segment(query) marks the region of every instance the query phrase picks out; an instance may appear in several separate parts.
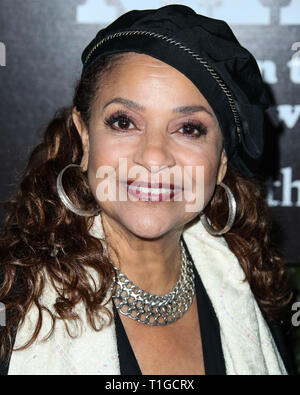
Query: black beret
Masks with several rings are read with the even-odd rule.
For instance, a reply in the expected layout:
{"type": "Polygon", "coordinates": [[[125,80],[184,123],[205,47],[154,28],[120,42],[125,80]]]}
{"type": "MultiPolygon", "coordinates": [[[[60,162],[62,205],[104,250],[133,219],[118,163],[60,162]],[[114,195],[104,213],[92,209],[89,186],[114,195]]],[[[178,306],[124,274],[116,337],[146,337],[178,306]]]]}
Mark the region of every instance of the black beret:
{"type": "Polygon", "coordinates": [[[264,120],[264,112],[270,105],[256,60],[248,50],[242,47],[226,22],[197,14],[189,7],[182,5],[168,5],[157,9],[139,10],[132,10],[122,15],[112,23],[98,32],[96,36],[83,51],[81,59],[83,64],[82,77],[91,65],[104,55],[120,52],[134,52],[147,54],[168,64],[180,71],[192,81],[204,96],[214,111],[218,120],[222,131],[225,151],[229,162],[243,174],[247,177],[255,176],[261,162],[264,142],[263,130],[264,120]]]}

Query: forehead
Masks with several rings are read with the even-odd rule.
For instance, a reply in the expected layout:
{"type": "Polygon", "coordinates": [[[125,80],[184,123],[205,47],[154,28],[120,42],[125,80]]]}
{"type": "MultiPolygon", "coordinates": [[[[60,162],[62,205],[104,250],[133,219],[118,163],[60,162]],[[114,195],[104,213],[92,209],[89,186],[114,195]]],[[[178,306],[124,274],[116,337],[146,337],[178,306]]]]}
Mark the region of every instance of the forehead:
{"type": "Polygon", "coordinates": [[[187,84],[191,84],[197,89],[195,85],[183,74],[175,68],[164,62],[158,59],[146,54],[137,53],[133,52],[125,52],[127,53],[122,53],[120,57],[117,57],[114,67],[111,68],[111,72],[107,74],[108,79],[110,77],[114,78],[132,74],[137,77],[141,77],[141,73],[144,77],[149,76],[160,78],[165,78],[169,77],[175,80],[185,81],[187,84]]]}
{"type": "Polygon", "coordinates": [[[125,52],[118,55],[113,66],[103,77],[103,82],[102,87],[107,87],[107,90],[102,91],[103,95],[112,94],[116,94],[116,91],[129,89],[133,92],[136,93],[144,89],[150,93],[159,92],[169,93],[171,98],[181,100],[190,96],[190,100],[196,100],[206,105],[211,112],[213,112],[211,107],[196,85],[180,71],[168,64],[160,60],[149,55],[133,52],[125,52]]]}
{"type": "Polygon", "coordinates": [[[136,52],[125,52],[118,54],[116,57],[116,66],[125,66],[131,63],[142,64],[148,65],[152,67],[156,67],[163,68],[176,71],[176,69],[161,60],[147,54],[140,53],[136,52]]]}

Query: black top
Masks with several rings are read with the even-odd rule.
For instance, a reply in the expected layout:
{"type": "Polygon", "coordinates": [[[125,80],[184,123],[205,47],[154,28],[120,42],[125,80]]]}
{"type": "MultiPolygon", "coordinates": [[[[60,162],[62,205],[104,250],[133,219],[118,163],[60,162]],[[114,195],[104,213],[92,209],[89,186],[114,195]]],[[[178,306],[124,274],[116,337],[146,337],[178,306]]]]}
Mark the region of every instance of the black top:
{"type": "MultiPolygon", "coordinates": [[[[206,375],[225,375],[226,373],[225,363],[221,343],[219,323],[213,307],[190,255],[185,243],[184,244],[187,254],[192,263],[193,270],[195,275],[195,293],[197,300],[197,305],[202,344],[205,372],[206,375]]],[[[142,375],[141,371],[127,336],[121,320],[114,304],[113,303],[115,317],[117,341],[119,355],[121,375],[142,375]]]]}
{"type": "MultiPolygon", "coordinates": [[[[202,347],[205,371],[205,375],[226,375],[226,371],[224,357],[221,343],[219,323],[213,307],[205,288],[198,273],[183,237],[181,237],[187,256],[191,260],[193,269],[195,276],[195,292],[197,300],[198,315],[201,331],[202,347]]],[[[118,313],[113,302],[116,329],[117,343],[119,355],[120,367],[120,371],[121,375],[142,375],[141,371],[118,313]]],[[[286,344],[286,340],[280,325],[269,325],[270,330],[289,375],[295,375],[295,369],[291,357],[290,351],[286,344]]]]}

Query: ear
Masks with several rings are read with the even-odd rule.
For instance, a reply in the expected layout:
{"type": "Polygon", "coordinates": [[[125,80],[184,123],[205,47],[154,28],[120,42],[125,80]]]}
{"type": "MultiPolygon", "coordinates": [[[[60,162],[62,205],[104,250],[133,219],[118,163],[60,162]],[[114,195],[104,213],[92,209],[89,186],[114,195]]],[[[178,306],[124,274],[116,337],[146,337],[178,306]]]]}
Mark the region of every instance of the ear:
{"type": "Polygon", "coordinates": [[[75,106],[72,111],[72,118],[78,132],[81,138],[83,151],[83,154],[80,166],[82,167],[82,171],[84,172],[87,170],[88,166],[89,146],[89,137],[88,130],[86,126],[81,117],[80,111],[79,113],[76,108],[75,106]]]}
{"type": "Polygon", "coordinates": [[[227,162],[228,162],[226,154],[224,149],[223,148],[221,155],[220,160],[217,177],[217,184],[220,184],[225,176],[227,169],[227,162]]]}

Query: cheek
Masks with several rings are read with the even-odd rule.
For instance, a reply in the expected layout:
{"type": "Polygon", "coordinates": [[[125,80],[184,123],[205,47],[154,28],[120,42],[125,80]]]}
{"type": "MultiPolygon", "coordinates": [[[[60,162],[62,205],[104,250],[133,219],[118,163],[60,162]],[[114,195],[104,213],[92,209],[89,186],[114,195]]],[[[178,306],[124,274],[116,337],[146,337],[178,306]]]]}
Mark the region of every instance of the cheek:
{"type": "Polygon", "coordinates": [[[125,144],[123,144],[116,138],[112,138],[104,133],[94,133],[90,139],[88,170],[88,179],[91,190],[96,199],[100,197],[98,195],[100,190],[107,194],[109,190],[114,191],[119,176],[120,166],[124,169],[124,165],[127,169],[127,163],[129,155],[128,148],[125,144]]]}
{"type": "Polygon", "coordinates": [[[90,145],[88,163],[88,179],[91,190],[94,196],[96,196],[96,191],[99,183],[107,178],[109,172],[116,168],[118,159],[117,152],[109,147],[109,145],[105,139],[100,138],[94,139],[96,138],[90,140],[90,145]]]}
{"type": "Polygon", "coordinates": [[[93,175],[95,176],[99,167],[103,167],[107,166],[116,169],[119,164],[119,158],[127,157],[124,145],[122,145],[118,139],[111,138],[101,131],[96,133],[91,133],[89,155],[89,172],[91,176],[93,175]]]}
{"type": "Polygon", "coordinates": [[[219,153],[217,148],[211,147],[206,148],[202,147],[196,152],[189,153],[188,158],[186,157],[186,162],[193,166],[193,190],[195,193],[203,191],[204,205],[206,205],[212,196],[214,192],[217,179],[218,170],[219,164],[219,153]]]}
{"type": "Polygon", "coordinates": [[[215,167],[211,167],[207,166],[204,170],[204,183],[203,181],[204,189],[204,205],[206,206],[209,201],[211,198],[214,192],[216,183],[216,175],[217,171],[216,171],[215,167]]]}

